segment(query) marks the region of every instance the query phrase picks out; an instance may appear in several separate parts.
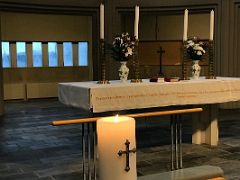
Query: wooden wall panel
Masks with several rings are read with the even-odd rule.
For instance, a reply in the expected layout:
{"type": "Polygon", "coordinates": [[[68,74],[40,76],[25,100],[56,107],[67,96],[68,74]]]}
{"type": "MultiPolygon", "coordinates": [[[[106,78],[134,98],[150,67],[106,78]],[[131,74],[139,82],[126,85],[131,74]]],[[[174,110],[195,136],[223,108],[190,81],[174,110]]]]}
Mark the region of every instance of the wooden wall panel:
{"type": "Polygon", "coordinates": [[[1,13],[2,25],[2,40],[9,41],[87,41],[91,42],[89,39],[89,32],[91,36],[92,27],[89,21],[91,22],[91,16],[62,15],[48,14],[26,13],[9,13],[3,12],[5,13],[1,13]]]}
{"type": "MultiPolygon", "coordinates": [[[[182,64],[183,54],[183,46],[182,41],[141,41],[139,44],[139,59],[140,65],[159,65],[160,63],[160,54],[156,51],[159,51],[161,46],[165,52],[162,56],[162,65],[180,65],[182,64]]],[[[208,63],[208,51],[203,57],[202,62],[201,60],[200,65],[207,65],[208,63]]],[[[191,65],[191,59],[189,59],[189,65],[191,65]]],[[[207,43],[206,40],[205,43],[207,43]]]]}
{"type": "Polygon", "coordinates": [[[180,65],[182,60],[183,55],[182,54],[182,42],[180,41],[156,41],[154,42],[140,42],[139,45],[139,61],[141,65],[159,65],[160,63],[160,56],[158,52],[159,50],[161,46],[165,52],[162,56],[162,64],[165,65],[180,65]]]}
{"type": "Polygon", "coordinates": [[[41,98],[56,97],[58,96],[58,83],[54,82],[56,83],[29,83],[26,85],[27,99],[37,98],[41,98]]]}
{"type": "Polygon", "coordinates": [[[24,83],[40,83],[45,82],[43,83],[50,82],[54,82],[75,81],[84,81],[91,80],[89,77],[89,69],[86,67],[60,67],[56,68],[52,67],[46,67],[44,68],[18,68],[4,69],[3,72],[4,82],[5,84],[24,83]]]}
{"type": "Polygon", "coordinates": [[[3,69],[4,85],[4,100],[19,99],[42,98],[53,97],[57,97],[57,84],[61,82],[70,82],[85,81],[89,81],[89,68],[79,67],[63,67],[55,68],[44,68],[23,68],[3,69]]]}
{"type": "Polygon", "coordinates": [[[4,100],[22,99],[26,99],[26,91],[25,84],[23,83],[16,83],[12,84],[4,84],[4,100]]]}

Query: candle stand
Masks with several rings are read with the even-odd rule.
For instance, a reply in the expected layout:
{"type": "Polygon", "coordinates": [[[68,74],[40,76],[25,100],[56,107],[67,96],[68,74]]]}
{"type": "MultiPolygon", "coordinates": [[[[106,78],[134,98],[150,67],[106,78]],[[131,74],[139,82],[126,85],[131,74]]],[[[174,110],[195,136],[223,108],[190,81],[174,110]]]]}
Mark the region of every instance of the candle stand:
{"type": "Polygon", "coordinates": [[[185,80],[189,80],[189,78],[187,74],[187,62],[188,58],[186,44],[187,46],[187,41],[183,41],[183,54],[182,69],[182,78],[180,79],[185,80]]]}
{"type": "Polygon", "coordinates": [[[105,44],[104,39],[100,39],[100,55],[101,71],[101,79],[96,83],[101,84],[110,84],[109,80],[106,80],[106,66],[105,62],[106,64],[105,60],[106,62],[105,49],[105,44]]]}
{"type": "Polygon", "coordinates": [[[139,78],[139,65],[138,50],[138,44],[139,40],[137,38],[135,41],[135,46],[133,48],[133,67],[132,65],[133,69],[133,79],[131,79],[131,83],[142,83],[142,79],[139,78]]]}
{"type": "Polygon", "coordinates": [[[214,71],[214,45],[213,40],[209,40],[209,61],[208,72],[208,76],[206,76],[206,79],[216,79],[216,77],[214,71]]]}

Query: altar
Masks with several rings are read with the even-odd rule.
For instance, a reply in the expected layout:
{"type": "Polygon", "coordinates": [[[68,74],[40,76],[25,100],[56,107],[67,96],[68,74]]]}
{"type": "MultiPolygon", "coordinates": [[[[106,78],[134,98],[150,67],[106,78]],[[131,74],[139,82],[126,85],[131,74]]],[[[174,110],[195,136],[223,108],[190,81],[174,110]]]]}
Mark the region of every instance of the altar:
{"type": "Polygon", "coordinates": [[[111,84],[97,84],[95,81],[83,82],[59,83],[59,101],[69,106],[81,108],[87,111],[95,113],[115,111],[160,107],[172,106],[195,105],[200,105],[206,108],[200,116],[193,116],[193,124],[192,143],[199,144],[206,143],[215,146],[218,144],[218,129],[217,116],[218,109],[217,104],[227,102],[240,101],[240,78],[217,77],[216,79],[207,79],[203,78],[196,80],[191,80],[175,82],[152,83],[147,79],[143,80],[143,83],[121,83],[116,80],[111,82],[111,84]]]}

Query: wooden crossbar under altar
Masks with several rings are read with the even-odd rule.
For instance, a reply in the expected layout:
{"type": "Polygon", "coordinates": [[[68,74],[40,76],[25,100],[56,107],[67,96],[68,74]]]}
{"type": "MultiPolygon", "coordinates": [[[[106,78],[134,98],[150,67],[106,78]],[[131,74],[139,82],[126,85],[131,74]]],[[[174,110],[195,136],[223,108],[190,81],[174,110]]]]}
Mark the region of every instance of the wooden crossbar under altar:
{"type": "MultiPolygon", "coordinates": [[[[174,110],[163,111],[153,112],[149,112],[133,114],[126,114],[123,116],[133,117],[133,118],[150,117],[159,116],[168,115],[181,114],[194,113],[203,111],[203,108],[192,108],[188,109],[184,109],[174,110]]],[[[68,120],[60,120],[54,121],[53,120],[52,125],[56,126],[65,125],[75,124],[84,123],[96,122],[100,117],[93,117],[91,118],[74,119],[68,120]]]]}

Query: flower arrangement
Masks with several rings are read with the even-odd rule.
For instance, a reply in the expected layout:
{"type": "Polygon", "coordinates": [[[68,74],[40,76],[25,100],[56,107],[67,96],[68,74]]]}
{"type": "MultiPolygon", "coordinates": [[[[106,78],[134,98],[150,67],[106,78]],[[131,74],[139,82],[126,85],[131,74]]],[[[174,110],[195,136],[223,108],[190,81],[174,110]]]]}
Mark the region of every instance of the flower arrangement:
{"type": "Polygon", "coordinates": [[[133,36],[131,36],[127,33],[122,33],[121,35],[117,35],[114,40],[113,43],[112,49],[113,51],[113,58],[117,60],[118,61],[128,61],[129,57],[132,56],[133,52],[133,50],[135,43],[135,37],[133,36]]]}
{"type": "Polygon", "coordinates": [[[206,48],[206,44],[204,42],[198,41],[200,40],[196,37],[192,37],[194,38],[189,39],[187,42],[186,46],[188,55],[189,55],[192,60],[202,60],[202,56],[206,53],[205,48],[206,48]]]}

